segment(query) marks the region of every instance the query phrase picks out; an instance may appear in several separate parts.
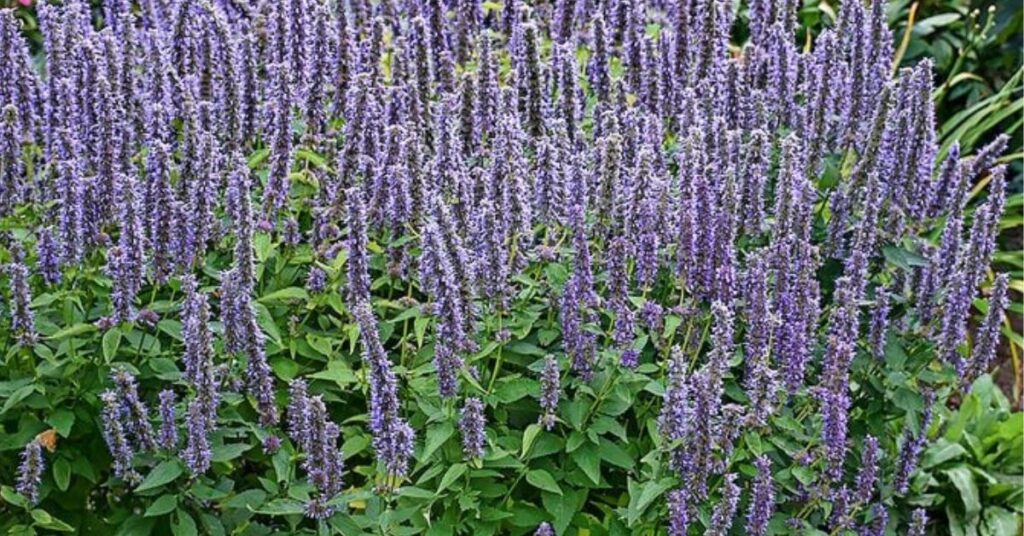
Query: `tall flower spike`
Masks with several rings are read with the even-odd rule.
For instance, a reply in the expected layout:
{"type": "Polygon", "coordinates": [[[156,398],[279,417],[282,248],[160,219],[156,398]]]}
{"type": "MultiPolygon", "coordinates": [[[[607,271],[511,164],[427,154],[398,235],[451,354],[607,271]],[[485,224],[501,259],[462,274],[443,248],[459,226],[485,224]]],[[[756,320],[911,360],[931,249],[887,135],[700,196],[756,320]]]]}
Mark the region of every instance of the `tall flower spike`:
{"type": "Polygon", "coordinates": [[[32,439],[25,447],[21,455],[21,463],[18,469],[17,481],[15,488],[18,493],[25,497],[30,505],[36,505],[39,501],[39,494],[38,489],[41,482],[41,476],[45,468],[45,462],[42,451],[42,447],[38,440],[32,439]]]}
{"type": "Polygon", "coordinates": [[[292,142],[291,121],[293,96],[291,91],[287,68],[281,63],[269,67],[272,90],[270,95],[272,108],[270,119],[269,138],[271,142],[271,164],[263,200],[263,223],[272,229],[278,212],[286,203],[290,185],[289,175],[292,158],[292,142]]]}
{"type": "Polygon", "coordinates": [[[669,536],[686,536],[690,518],[689,514],[688,493],[687,489],[675,489],[668,492],[668,532],[669,536]]]}
{"type": "Polygon", "coordinates": [[[884,360],[885,356],[885,349],[889,324],[889,319],[891,296],[885,289],[879,289],[875,298],[875,303],[872,309],[871,315],[869,335],[869,346],[872,356],[879,361],[884,360]]]}
{"type": "Polygon", "coordinates": [[[208,471],[212,458],[209,440],[210,427],[205,405],[202,399],[197,397],[189,403],[185,419],[186,439],[186,447],[181,453],[182,458],[193,475],[200,475],[208,471]]]}
{"type": "Polygon", "coordinates": [[[913,510],[911,517],[911,522],[907,531],[907,536],[925,536],[927,527],[928,520],[927,511],[923,508],[917,508],[913,510]]]}
{"type": "Polygon", "coordinates": [[[51,227],[42,227],[37,232],[37,244],[36,244],[38,263],[38,268],[45,282],[50,285],[58,284],[61,281],[62,275],[61,271],[60,246],[57,242],[51,227]]]}
{"type": "Polygon", "coordinates": [[[391,364],[379,338],[377,322],[369,302],[352,304],[353,313],[360,328],[360,336],[363,347],[362,360],[369,369],[368,373],[370,389],[369,400],[369,426],[373,438],[372,444],[378,459],[384,466],[388,474],[398,477],[404,477],[408,469],[408,462],[413,453],[415,433],[411,427],[400,415],[400,404],[397,391],[397,380],[391,368],[391,364]]]}
{"type": "Polygon", "coordinates": [[[122,407],[117,395],[114,391],[108,390],[99,395],[103,406],[102,418],[103,422],[103,434],[111,456],[113,460],[113,468],[115,476],[122,479],[131,484],[136,482],[141,478],[133,467],[134,450],[126,433],[122,407]]]}
{"type": "Polygon", "coordinates": [[[1003,311],[1007,305],[1007,295],[1009,279],[1007,273],[1000,273],[996,277],[988,303],[988,310],[982,323],[978,330],[975,344],[972,350],[971,360],[964,378],[964,391],[970,390],[970,383],[980,375],[987,372],[995,356],[999,344],[1000,332],[1003,316],[1003,311]]]}
{"type": "Polygon", "coordinates": [[[166,449],[172,449],[176,448],[178,441],[178,435],[176,423],[175,405],[176,399],[174,391],[170,389],[165,389],[159,393],[159,413],[161,420],[161,426],[159,430],[157,441],[160,447],[166,449]]]}
{"type": "Polygon", "coordinates": [[[138,447],[145,450],[153,450],[157,447],[152,426],[149,420],[150,415],[148,407],[141,399],[138,392],[138,385],[134,376],[126,370],[120,369],[111,372],[111,378],[115,386],[124,419],[125,431],[138,447]]]}
{"type": "Polygon", "coordinates": [[[287,410],[287,421],[289,437],[294,441],[300,450],[308,451],[309,447],[311,430],[309,400],[306,381],[300,378],[292,380],[289,389],[289,396],[290,400],[287,410]]]}
{"type": "Polygon", "coordinates": [[[927,440],[927,436],[933,416],[933,407],[935,400],[935,394],[929,390],[924,393],[924,410],[916,436],[909,425],[905,428],[899,453],[896,464],[896,473],[893,480],[893,487],[898,495],[905,495],[909,490],[910,477],[916,469],[919,458],[927,440]]]}
{"type": "Polygon", "coordinates": [[[863,442],[861,461],[857,478],[857,483],[855,495],[855,502],[861,504],[867,504],[872,499],[878,477],[879,448],[878,439],[872,436],[867,436],[863,442]]]}
{"type": "Polygon", "coordinates": [[[561,372],[557,360],[554,355],[548,354],[545,358],[540,380],[541,384],[539,398],[538,402],[543,412],[539,418],[539,422],[545,429],[549,431],[553,428],[557,418],[556,416],[559,398],[560,398],[560,376],[561,372]]]}
{"type": "Polygon", "coordinates": [[[708,536],[725,536],[731,528],[738,504],[740,489],[735,483],[736,474],[726,474],[722,489],[722,496],[713,513],[710,525],[706,534],[708,536]]]}
{"type": "Polygon", "coordinates": [[[755,458],[754,465],[757,470],[757,474],[754,481],[750,502],[746,519],[746,532],[752,536],[763,536],[767,533],[768,523],[775,510],[775,493],[770,460],[765,454],[755,458]]]}
{"type": "Polygon", "coordinates": [[[481,400],[474,397],[465,399],[459,422],[459,427],[461,434],[464,454],[467,459],[482,459],[485,453],[486,437],[485,431],[486,417],[484,413],[484,406],[481,400]]]}
{"type": "Polygon", "coordinates": [[[11,322],[11,332],[16,336],[19,343],[26,345],[32,345],[37,338],[34,317],[31,307],[32,298],[29,283],[29,272],[27,267],[24,263],[24,251],[15,243],[12,247],[13,262],[6,266],[10,280],[11,300],[10,308],[11,322]]]}

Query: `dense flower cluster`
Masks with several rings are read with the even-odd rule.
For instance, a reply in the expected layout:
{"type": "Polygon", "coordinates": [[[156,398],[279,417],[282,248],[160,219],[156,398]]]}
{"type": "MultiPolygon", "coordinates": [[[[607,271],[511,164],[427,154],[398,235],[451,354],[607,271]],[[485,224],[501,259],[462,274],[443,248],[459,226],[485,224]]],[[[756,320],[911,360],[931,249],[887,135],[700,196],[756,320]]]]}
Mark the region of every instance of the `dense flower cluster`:
{"type": "MultiPolygon", "coordinates": [[[[142,294],[164,288],[180,289],[184,417],[182,460],[195,478],[209,471],[224,387],[238,382],[258,418],[268,455],[290,439],[312,489],[305,512],[314,519],[330,518],[343,485],[342,429],[306,378],[291,379],[283,429],[277,434],[280,384],[270,366],[259,304],[258,236],[311,252],[302,273],[309,294],[341,292],[345,317],[358,329],[372,446],[388,491],[396,491],[412,468],[417,433],[404,413],[405,362],[396,367],[378,321],[377,276],[401,282],[430,324],[427,340],[437,393],[457,417],[466,459],[485,458],[487,398],[467,393],[477,349],[513,336],[501,323],[515,302],[534,292],[518,276],[562,261],[568,268],[544,299],[557,316],[551,354],[534,365],[541,429],[557,427],[561,392],[607,371],[625,375],[653,362],[665,373],[658,430],[677,485],[666,491],[668,533],[678,536],[703,517],[709,534],[729,534],[744,498],[746,532],[764,535],[777,504],[770,458],[756,457],[751,487],[741,487],[732,456],[744,427],[763,430],[789,401],[810,399],[822,428],[804,453],[823,470],[805,498],[830,502],[834,527],[858,523],[863,534],[884,534],[890,521],[879,487],[906,494],[931,426],[934,400],[929,389],[920,423],[910,415],[892,476],[880,466],[879,440],[849,426],[854,402],[850,369],[862,351],[883,361],[890,334],[899,329],[928,337],[965,386],[988,369],[996,350],[1009,279],[998,274],[974,345],[966,345],[973,302],[986,282],[1006,197],[1005,136],[967,158],[957,145],[940,151],[931,100],[933,67],[928,60],[892,74],[893,44],[883,0],[841,2],[837,25],[797,46],[796,1],[749,1],[749,39],[737,49],[730,41],[738,10],[719,0],[506,1],[500,11],[476,1],[327,1],[238,3],[205,1],[105,3],[102,29],[94,26],[87,1],[38,5],[45,63],[37,70],[11,10],[0,10],[0,216],[27,202],[44,206],[33,267],[19,248],[9,266],[12,331],[24,346],[36,340],[29,277],[34,269],[46,285],[61,285],[68,272],[100,252],[111,284],[100,328],[145,321],[142,294]],[[913,271],[896,274],[879,259],[888,244],[922,253],[913,271]],[[669,314],[697,327],[682,340],[663,337],[669,314]],[[232,259],[210,288],[210,257],[225,253],[232,259]],[[966,211],[971,187],[981,177],[988,179],[979,207],[966,211]],[[859,474],[847,472],[853,445],[861,445],[859,474]],[[824,268],[842,273],[827,285],[818,279],[824,268]]],[[[137,483],[136,453],[179,448],[175,389],[160,391],[157,433],[134,375],[117,368],[101,398],[103,430],[116,477],[137,483]]],[[[34,502],[43,458],[35,441],[26,448],[18,489],[34,502]]],[[[921,511],[908,530],[920,534],[927,519],[921,511]]]]}

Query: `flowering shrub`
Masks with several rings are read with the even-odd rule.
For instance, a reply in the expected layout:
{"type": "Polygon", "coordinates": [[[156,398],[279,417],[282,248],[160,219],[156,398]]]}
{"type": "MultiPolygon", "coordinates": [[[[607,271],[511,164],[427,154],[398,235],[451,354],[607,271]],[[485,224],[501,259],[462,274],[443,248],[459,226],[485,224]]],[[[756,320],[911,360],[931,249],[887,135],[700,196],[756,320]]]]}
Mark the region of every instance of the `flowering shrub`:
{"type": "Polygon", "coordinates": [[[990,270],[1007,196],[1004,135],[970,154],[936,136],[929,60],[893,72],[894,46],[883,1],[842,3],[837,24],[797,47],[797,3],[689,1],[415,2],[107,2],[96,12],[81,0],[37,6],[44,51],[34,62],[12,11],[0,13],[0,205],[6,285],[0,377],[0,528],[10,533],[223,534],[1017,534],[1023,492],[1019,422],[987,374],[999,345],[1011,278],[990,270]]]}

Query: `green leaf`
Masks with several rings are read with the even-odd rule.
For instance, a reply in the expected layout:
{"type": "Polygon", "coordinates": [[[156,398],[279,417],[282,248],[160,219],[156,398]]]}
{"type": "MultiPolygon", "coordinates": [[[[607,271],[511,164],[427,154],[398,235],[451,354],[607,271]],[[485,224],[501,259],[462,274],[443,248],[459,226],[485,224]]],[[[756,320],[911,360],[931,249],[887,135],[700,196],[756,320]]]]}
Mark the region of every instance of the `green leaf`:
{"type": "Polygon", "coordinates": [[[539,434],[542,430],[542,427],[538,424],[535,423],[528,426],[527,427],[523,434],[522,452],[520,457],[524,458],[539,434]]]}
{"type": "Polygon", "coordinates": [[[144,514],[145,517],[154,517],[164,515],[176,509],[178,502],[178,496],[176,495],[167,494],[160,497],[147,508],[144,514]]]}
{"type": "Polygon", "coordinates": [[[102,338],[102,351],[105,362],[110,363],[115,356],[122,338],[120,329],[116,328],[107,329],[102,338]]]}
{"type": "Polygon", "coordinates": [[[462,463],[458,463],[451,466],[445,473],[441,480],[436,493],[439,494],[447,489],[466,472],[467,466],[462,463]]]}
{"type": "Polygon", "coordinates": [[[335,382],[340,387],[345,387],[356,382],[358,378],[348,364],[340,360],[336,360],[328,363],[326,369],[306,376],[307,378],[318,379],[335,382]]]}
{"type": "Polygon", "coordinates": [[[271,501],[265,504],[256,511],[256,513],[274,516],[305,514],[305,507],[302,502],[294,499],[279,498],[271,501]]]}
{"type": "Polygon", "coordinates": [[[61,520],[54,517],[47,512],[41,509],[35,509],[30,512],[30,514],[37,527],[59,532],[75,532],[75,528],[61,520]]]}
{"type": "Polygon", "coordinates": [[[634,460],[627,451],[617,444],[605,438],[601,438],[600,452],[601,458],[609,463],[628,470],[632,470],[634,465],[634,460]]]}
{"type": "Polygon", "coordinates": [[[137,492],[145,491],[150,489],[154,489],[169,483],[175,480],[182,474],[183,470],[182,466],[176,461],[171,460],[163,462],[158,465],[150,472],[139,486],[134,490],[137,492]]]}
{"type": "Polygon", "coordinates": [[[142,516],[129,516],[120,526],[117,532],[117,536],[147,536],[152,534],[154,525],[157,520],[150,518],[146,518],[142,516]]]}
{"type": "Polygon", "coordinates": [[[663,338],[667,339],[672,336],[681,324],[682,322],[682,317],[675,315],[666,315],[665,322],[663,334],[663,338]]]}
{"type": "Polygon", "coordinates": [[[964,508],[965,518],[971,519],[977,516],[981,512],[981,507],[978,489],[973,474],[969,468],[965,466],[958,466],[951,469],[942,471],[949,479],[959,492],[959,496],[964,508]]]}
{"type": "Polygon", "coordinates": [[[257,314],[257,322],[271,340],[280,345],[281,343],[281,335],[279,330],[273,317],[264,304],[260,303],[254,304],[257,314]]]}
{"type": "Polygon", "coordinates": [[[276,356],[270,360],[270,365],[276,376],[288,383],[298,375],[300,370],[300,365],[297,361],[286,356],[276,356]]]}
{"type": "Polygon", "coordinates": [[[79,335],[98,330],[92,323],[79,323],[60,330],[46,338],[50,340],[56,340],[79,335]]]}
{"type": "Polygon", "coordinates": [[[174,536],[198,536],[198,530],[195,522],[191,516],[186,512],[180,509],[175,512],[175,518],[171,525],[171,529],[174,536]]]}
{"type": "Polygon", "coordinates": [[[272,303],[293,300],[308,300],[309,296],[306,290],[300,287],[287,287],[275,291],[261,297],[257,300],[262,303],[272,303]]]}
{"type": "Polygon", "coordinates": [[[0,415],[15,407],[26,398],[35,392],[36,388],[35,384],[30,384],[21,387],[15,391],[5,402],[0,411],[0,415]]]}
{"type": "Polygon", "coordinates": [[[62,491],[66,491],[69,487],[71,472],[71,467],[68,461],[63,458],[58,458],[54,463],[52,468],[53,476],[56,486],[62,491]]]}
{"type": "Polygon", "coordinates": [[[213,447],[211,460],[214,462],[227,462],[239,457],[245,452],[251,449],[252,445],[243,443],[241,444],[230,444],[213,447]]]}
{"type": "Polygon", "coordinates": [[[51,416],[47,418],[46,422],[56,429],[58,433],[61,437],[68,437],[76,418],[73,412],[67,409],[57,409],[51,416]]]}
{"type": "Polygon", "coordinates": [[[562,495],[546,492],[542,493],[542,503],[544,507],[553,517],[553,524],[558,534],[563,533],[571,523],[577,512],[581,511],[583,505],[587,497],[587,490],[568,490],[562,495]]]}
{"type": "Polygon", "coordinates": [[[542,469],[535,469],[528,472],[526,476],[527,482],[539,489],[561,495],[562,491],[550,473],[542,469]]]}
{"type": "Polygon", "coordinates": [[[521,399],[527,396],[536,390],[538,383],[537,381],[525,378],[515,378],[515,379],[505,382],[496,388],[495,393],[496,398],[504,403],[510,403],[521,399]]]}
{"type": "Polygon", "coordinates": [[[601,461],[599,453],[597,451],[597,446],[588,442],[580,446],[572,455],[572,459],[595,485],[599,485],[601,476],[600,465],[601,461]]]}
{"type": "Polygon", "coordinates": [[[421,455],[417,459],[424,460],[428,460],[433,453],[439,448],[454,434],[455,430],[451,422],[444,422],[437,425],[429,427],[427,431],[424,449],[421,455]]]}
{"type": "Polygon", "coordinates": [[[0,497],[10,504],[27,509],[29,506],[27,499],[18,493],[12,488],[8,486],[0,486],[0,497]]]}
{"type": "Polygon", "coordinates": [[[627,510],[627,522],[631,527],[642,515],[647,507],[660,497],[675,484],[675,480],[671,478],[663,478],[656,481],[648,481],[641,485],[639,493],[634,495],[633,490],[630,491],[631,499],[629,508],[627,510]]]}

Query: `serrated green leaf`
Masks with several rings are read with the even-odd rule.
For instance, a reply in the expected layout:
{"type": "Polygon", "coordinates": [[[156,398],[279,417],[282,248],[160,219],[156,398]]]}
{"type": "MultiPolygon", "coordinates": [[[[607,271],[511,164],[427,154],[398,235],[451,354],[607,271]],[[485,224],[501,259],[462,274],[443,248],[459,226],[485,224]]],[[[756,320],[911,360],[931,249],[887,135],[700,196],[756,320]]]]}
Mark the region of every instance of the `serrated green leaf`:
{"type": "Polygon", "coordinates": [[[175,512],[174,519],[171,524],[171,529],[174,536],[198,536],[198,530],[196,524],[191,515],[180,509],[175,512]]]}
{"type": "Polygon", "coordinates": [[[300,287],[287,287],[272,292],[259,298],[258,302],[265,303],[273,303],[294,300],[308,300],[309,296],[306,290],[300,287]]]}
{"type": "Polygon", "coordinates": [[[64,458],[58,458],[53,464],[53,476],[56,486],[62,491],[66,491],[69,486],[71,474],[71,467],[68,461],[64,458]]]}
{"type": "Polygon", "coordinates": [[[451,466],[445,473],[440,482],[436,493],[439,494],[446,490],[467,471],[467,466],[462,463],[458,463],[451,466]]]}
{"type": "Polygon", "coordinates": [[[427,431],[425,445],[422,454],[418,459],[424,460],[428,460],[432,454],[450,438],[454,434],[455,429],[451,422],[442,422],[429,427],[427,431]]]}
{"type": "Polygon", "coordinates": [[[168,494],[166,495],[162,495],[147,508],[144,514],[145,517],[154,517],[163,515],[171,512],[177,507],[178,501],[177,495],[168,494]]]}
{"type": "Polygon", "coordinates": [[[174,460],[165,461],[156,466],[146,477],[143,481],[135,490],[137,492],[145,491],[150,489],[154,489],[167,484],[178,478],[182,474],[183,469],[180,463],[174,460]]]}
{"type": "Polygon", "coordinates": [[[302,502],[294,499],[279,498],[271,501],[265,504],[254,512],[266,515],[277,516],[305,514],[305,507],[302,502]]]}
{"type": "Polygon", "coordinates": [[[115,327],[106,331],[102,338],[102,351],[105,362],[110,363],[115,356],[122,338],[120,329],[115,327]]]}
{"type": "Polygon", "coordinates": [[[541,490],[561,495],[562,491],[551,474],[543,469],[535,469],[529,471],[526,475],[527,482],[541,490]]]}

